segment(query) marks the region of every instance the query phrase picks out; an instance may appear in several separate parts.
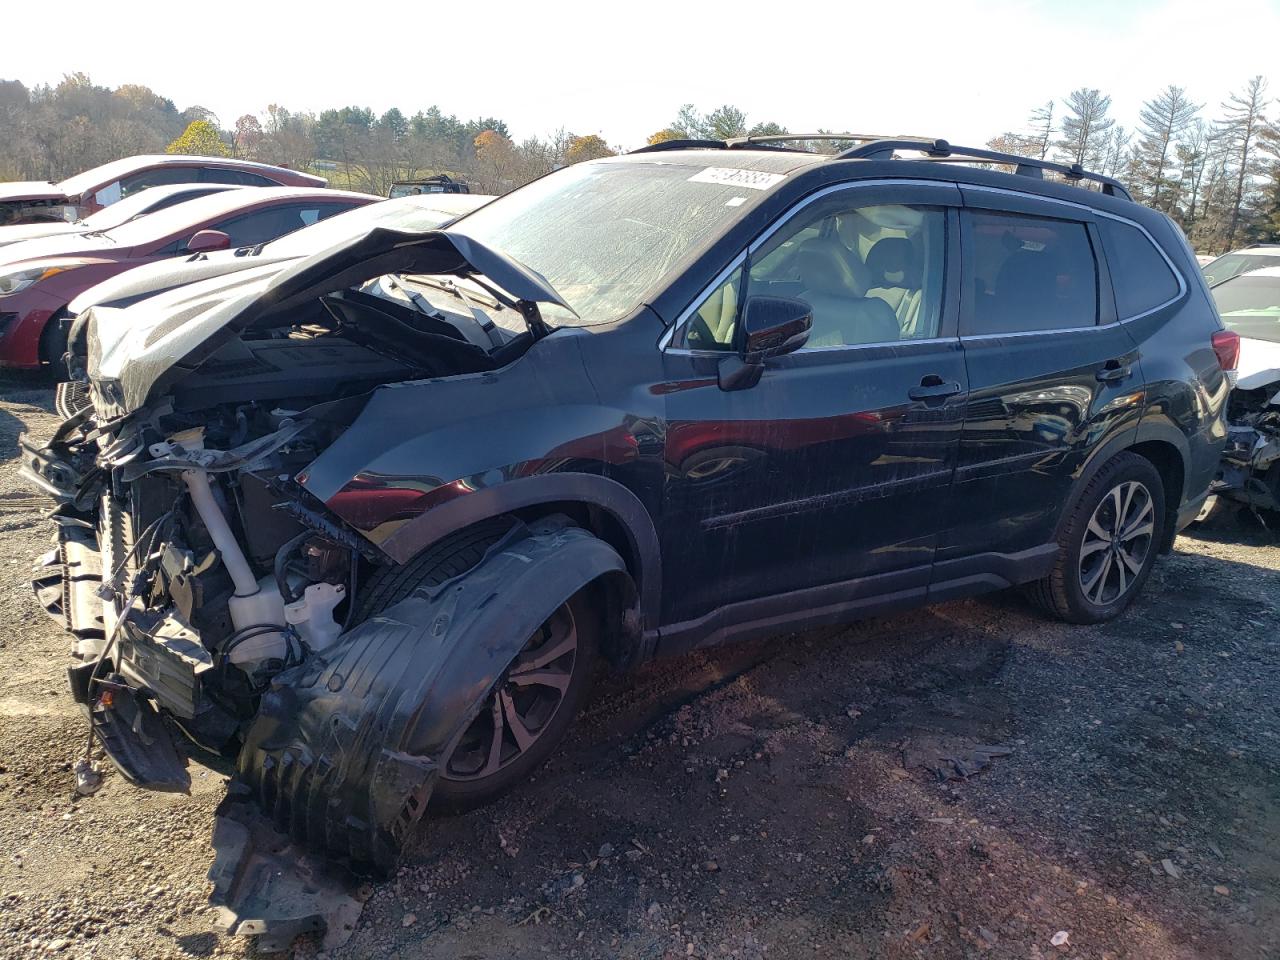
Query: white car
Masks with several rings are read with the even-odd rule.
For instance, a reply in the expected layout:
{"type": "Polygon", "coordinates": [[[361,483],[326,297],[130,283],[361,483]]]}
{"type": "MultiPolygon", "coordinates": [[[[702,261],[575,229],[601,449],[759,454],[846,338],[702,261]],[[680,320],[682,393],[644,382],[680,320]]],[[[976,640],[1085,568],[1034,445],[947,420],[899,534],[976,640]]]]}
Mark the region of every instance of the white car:
{"type": "Polygon", "coordinates": [[[1224,324],[1241,337],[1236,382],[1228,404],[1228,442],[1213,490],[1218,496],[1269,511],[1280,511],[1280,266],[1272,266],[1237,275],[1218,283],[1211,291],[1224,324]]]}
{"type": "Polygon", "coordinates": [[[1241,274],[1263,268],[1280,266],[1280,244],[1257,244],[1229,252],[1203,265],[1201,269],[1207,284],[1211,288],[1241,274]]]}

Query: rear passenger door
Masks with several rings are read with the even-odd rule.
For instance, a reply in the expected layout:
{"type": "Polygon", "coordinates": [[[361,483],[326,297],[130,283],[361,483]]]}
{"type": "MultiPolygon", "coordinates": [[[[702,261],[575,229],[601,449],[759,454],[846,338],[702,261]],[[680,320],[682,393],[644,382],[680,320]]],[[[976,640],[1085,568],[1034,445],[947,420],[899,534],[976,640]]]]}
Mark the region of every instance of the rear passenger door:
{"type": "Polygon", "coordinates": [[[994,573],[1012,580],[1052,555],[1056,524],[1078,469],[1093,446],[1141,416],[1142,385],[1135,344],[1117,316],[1097,220],[1087,207],[994,190],[961,187],[966,206],[961,215],[963,260],[960,328],[969,392],[950,504],[951,525],[939,542],[931,595],[944,598],[949,583],[994,573]]]}

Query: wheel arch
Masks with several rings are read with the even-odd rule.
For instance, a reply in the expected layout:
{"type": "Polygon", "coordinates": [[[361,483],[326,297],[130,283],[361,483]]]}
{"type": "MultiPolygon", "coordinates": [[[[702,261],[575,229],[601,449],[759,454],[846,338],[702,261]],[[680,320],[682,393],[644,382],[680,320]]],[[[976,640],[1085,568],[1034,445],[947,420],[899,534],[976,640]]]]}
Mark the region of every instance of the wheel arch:
{"type": "Polygon", "coordinates": [[[661,577],[661,557],[656,529],[648,510],[632,491],[619,482],[600,475],[568,472],[524,478],[477,491],[440,505],[410,520],[379,546],[395,562],[402,565],[435,542],[488,519],[509,514],[527,522],[555,514],[563,514],[616,550],[626,566],[626,574],[604,577],[611,613],[623,616],[623,633],[634,638],[623,661],[641,658],[639,634],[655,629],[659,612],[661,577]],[[638,622],[626,623],[626,610],[636,609],[638,622]],[[629,578],[634,596],[630,597],[624,579],[629,578]]]}
{"type": "Polygon", "coordinates": [[[1144,422],[1130,427],[1097,446],[1078,471],[1070,495],[1064,503],[1055,532],[1057,538],[1092,478],[1119,452],[1132,452],[1148,460],[1159,473],[1165,489],[1165,529],[1159,548],[1162,553],[1171,549],[1176,532],[1176,516],[1184,498],[1189,452],[1187,439],[1180,431],[1163,424],[1148,424],[1144,422]]]}

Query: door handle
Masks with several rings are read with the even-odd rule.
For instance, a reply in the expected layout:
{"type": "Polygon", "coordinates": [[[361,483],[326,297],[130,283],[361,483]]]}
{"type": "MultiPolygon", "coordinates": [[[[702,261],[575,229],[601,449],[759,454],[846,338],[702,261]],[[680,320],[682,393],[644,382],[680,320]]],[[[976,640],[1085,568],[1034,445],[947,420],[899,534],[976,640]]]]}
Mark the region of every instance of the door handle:
{"type": "Polygon", "coordinates": [[[913,387],[908,390],[908,397],[914,401],[922,401],[943,399],[960,393],[962,389],[960,383],[952,381],[948,382],[936,375],[928,375],[921,379],[920,386],[913,387]]]}
{"type": "Polygon", "coordinates": [[[1117,359],[1108,360],[1096,374],[1096,378],[1099,382],[1106,383],[1120,382],[1132,375],[1132,366],[1117,359]]]}

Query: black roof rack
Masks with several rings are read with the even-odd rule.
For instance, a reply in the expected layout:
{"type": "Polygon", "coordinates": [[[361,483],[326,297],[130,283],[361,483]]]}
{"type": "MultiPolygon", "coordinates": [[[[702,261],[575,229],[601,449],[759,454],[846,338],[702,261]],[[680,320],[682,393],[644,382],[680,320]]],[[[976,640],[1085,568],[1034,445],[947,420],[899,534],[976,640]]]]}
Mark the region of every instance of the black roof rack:
{"type": "Polygon", "coordinates": [[[990,162],[1015,166],[1015,175],[1041,179],[1045,170],[1058,173],[1069,182],[1077,184],[1084,179],[1099,183],[1104,194],[1131,200],[1131,195],[1123,185],[1113,178],[1085,170],[1079,163],[1065,164],[980,148],[954,146],[945,140],[922,141],[918,139],[897,138],[873,141],[847,150],[838,155],[837,159],[891,159],[898,150],[916,151],[924,154],[924,160],[935,162],[990,162]]]}
{"type": "Polygon", "coordinates": [[[726,141],[710,139],[674,139],[647,145],[628,152],[632,154],[650,153],[684,149],[725,149],[728,145],[726,141]]]}

